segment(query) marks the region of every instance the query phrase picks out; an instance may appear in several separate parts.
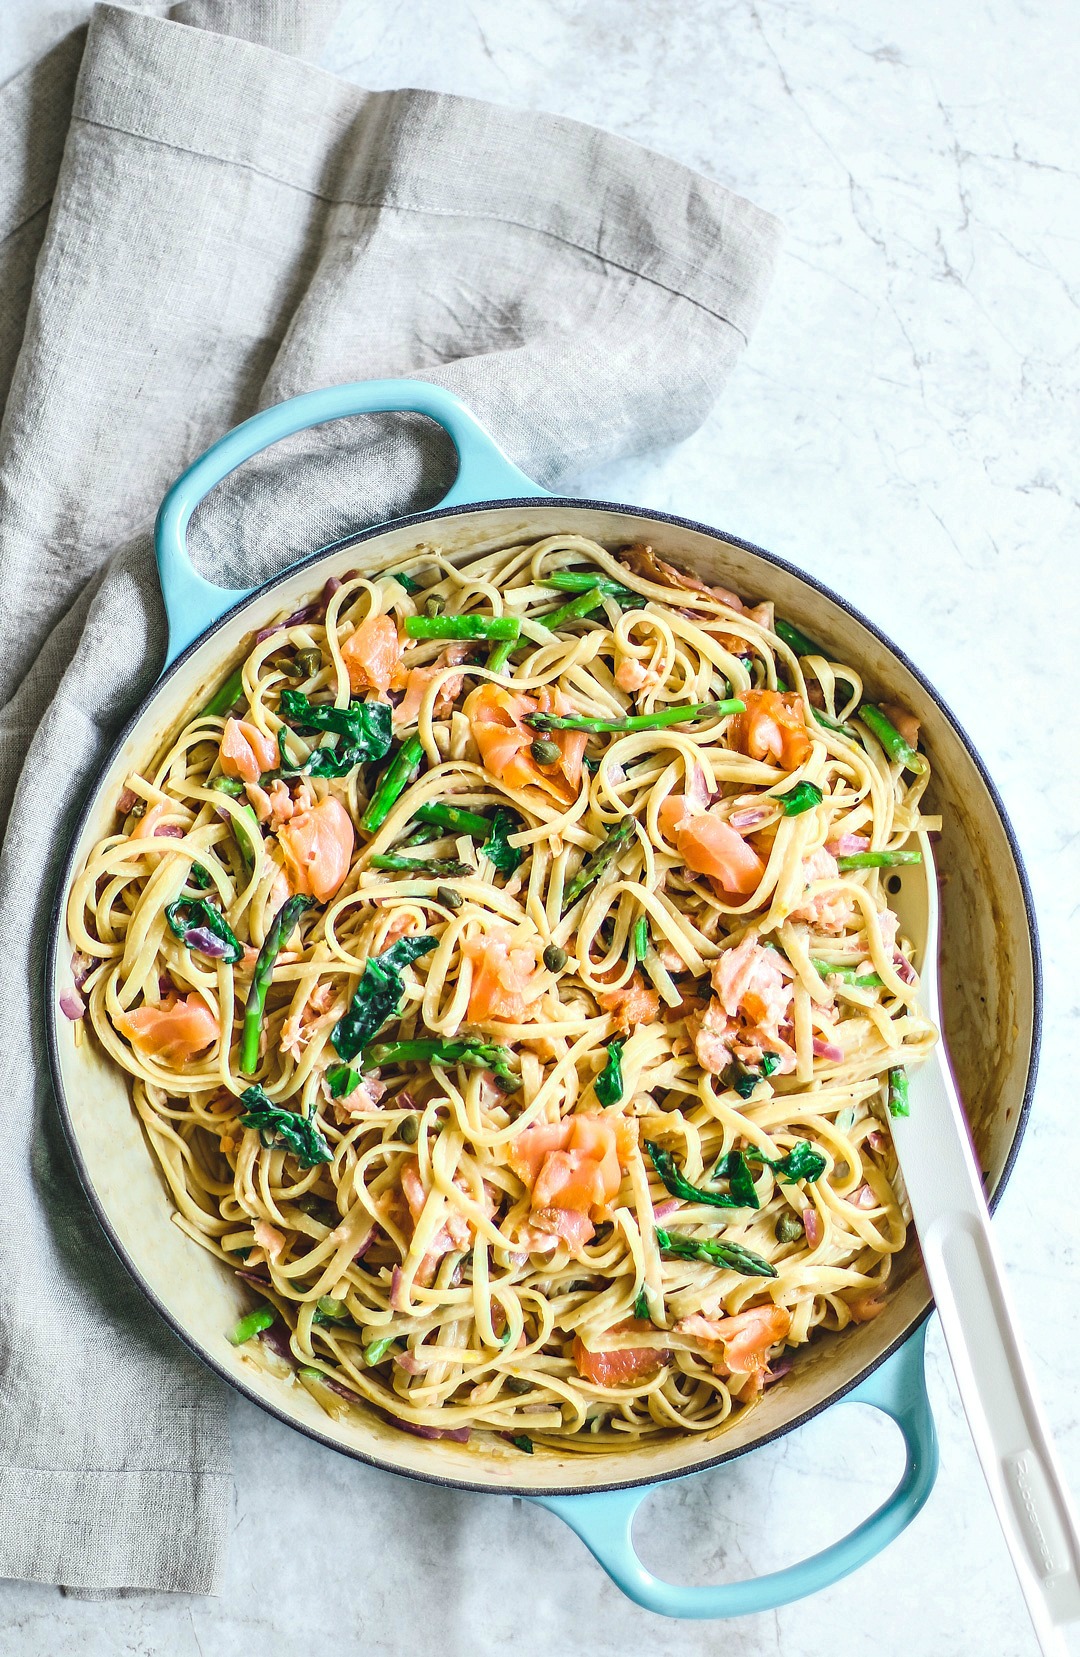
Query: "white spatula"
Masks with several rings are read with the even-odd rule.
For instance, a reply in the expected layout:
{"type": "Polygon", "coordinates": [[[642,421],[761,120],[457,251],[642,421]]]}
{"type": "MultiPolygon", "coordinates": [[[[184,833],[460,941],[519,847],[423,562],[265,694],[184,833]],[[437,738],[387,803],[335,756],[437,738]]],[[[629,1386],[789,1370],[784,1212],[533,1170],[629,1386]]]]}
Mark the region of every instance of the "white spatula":
{"type": "MultiPolygon", "coordinates": [[[[892,1119],[892,1132],[930,1283],[972,1435],[1043,1654],[1055,1657],[1067,1652],[1061,1626],[1080,1617],[1080,1545],[1075,1514],[1059,1469],[1017,1332],[977,1164],[943,1042],[930,1058],[910,1072],[910,1116],[892,1119]]],[[[920,835],[923,862],[899,867],[900,887],[889,901],[899,914],[901,932],[919,947],[920,999],[924,1013],[941,1029],[938,975],[939,915],[936,869],[926,834],[920,835]]]]}

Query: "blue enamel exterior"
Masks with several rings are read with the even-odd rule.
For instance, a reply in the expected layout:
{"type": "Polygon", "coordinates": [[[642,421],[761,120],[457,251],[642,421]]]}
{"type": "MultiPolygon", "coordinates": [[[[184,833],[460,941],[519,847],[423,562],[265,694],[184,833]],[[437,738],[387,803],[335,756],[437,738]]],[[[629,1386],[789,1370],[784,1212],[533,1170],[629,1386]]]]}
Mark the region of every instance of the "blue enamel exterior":
{"type": "Polygon", "coordinates": [[[173,484],[160,506],[155,529],[155,553],[170,631],[166,667],[223,613],[247,597],[252,589],[228,589],[211,584],[196,572],[187,553],[186,534],[192,513],[209,492],[240,465],[287,436],[337,418],[377,412],[413,412],[438,421],[454,443],[459,461],[458,477],[440,505],[445,509],[495,498],[541,497],[549,493],[516,468],[458,397],[435,384],[411,380],[384,380],[339,385],[303,394],[258,413],[229,432],[210,447],[173,484]]]}
{"type": "MultiPolygon", "coordinates": [[[[840,1402],[867,1402],[897,1421],[906,1444],[904,1476],[885,1503],[848,1535],[807,1560],[759,1578],[711,1587],[686,1587],[666,1583],[647,1570],[634,1552],[632,1530],[635,1514],[654,1487],[529,1498],[564,1519],[624,1593],[648,1610],[678,1618],[725,1618],[767,1610],[813,1594],[857,1569],[895,1538],[919,1512],[933,1487],[938,1463],[937,1440],[924,1384],[924,1324],[890,1359],[840,1402]]],[[[451,437],[459,458],[459,475],[441,504],[444,509],[491,500],[543,497],[549,494],[511,462],[463,403],[449,391],[421,380],[384,380],[341,385],[307,393],[260,412],[223,436],[184,472],[164,497],[155,528],[155,552],[169,626],[167,666],[202,633],[254,589],[224,589],[206,581],[192,568],[185,538],[191,514],[207,494],[241,464],[285,437],[336,418],[374,412],[414,412],[435,419],[451,437]]]]}
{"type": "Polygon", "coordinates": [[[566,1496],[538,1496],[531,1499],[558,1515],[574,1530],[612,1579],[633,1601],[656,1613],[679,1618],[720,1619],[766,1611],[816,1593],[854,1571],[894,1540],[922,1508],[933,1486],[938,1468],[937,1438],[924,1381],[925,1323],[892,1357],[834,1407],[853,1402],[869,1404],[896,1420],[905,1440],[906,1456],[903,1477],[886,1501],[851,1533],[808,1559],[762,1577],[709,1587],[677,1586],[659,1579],[642,1564],[634,1549],[632,1533],[635,1515],[653,1487],[566,1496]]]}

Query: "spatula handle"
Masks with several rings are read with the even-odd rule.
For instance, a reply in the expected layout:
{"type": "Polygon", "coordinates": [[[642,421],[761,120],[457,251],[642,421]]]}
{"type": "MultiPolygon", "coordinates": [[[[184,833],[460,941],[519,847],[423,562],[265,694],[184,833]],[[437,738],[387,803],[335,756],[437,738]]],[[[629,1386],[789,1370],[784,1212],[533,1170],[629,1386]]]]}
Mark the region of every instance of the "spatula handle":
{"type": "Polygon", "coordinates": [[[1080,1545],[1075,1514],[1059,1468],[1016,1329],[1010,1298],[964,1116],[944,1052],[940,1050],[910,1075],[910,1117],[895,1119],[892,1128],[931,1286],[972,1435],[1043,1653],[1065,1653],[1061,1625],[1080,1617],[1080,1545]]]}

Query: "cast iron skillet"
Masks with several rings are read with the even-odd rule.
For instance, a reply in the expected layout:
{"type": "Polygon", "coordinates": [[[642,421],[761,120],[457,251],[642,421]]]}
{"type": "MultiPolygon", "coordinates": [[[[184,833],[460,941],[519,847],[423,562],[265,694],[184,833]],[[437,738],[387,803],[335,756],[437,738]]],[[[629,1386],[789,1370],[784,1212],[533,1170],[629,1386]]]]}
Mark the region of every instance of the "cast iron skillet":
{"type": "Polygon", "coordinates": [[[66,908],[71,882],[96,840],[116,830],[115,803],[128,771],[144,766],[243,655],[244,638],[313,597],[330,574],[391,567],[418,546],[495,547],[570,529],[614,547],[646,539],[658,553],[750,598],[772,597],[778,611],[864,674],[869,691],[907,705],[919,716],[934,770],[934,802],[946,821],[937,859],[944,877],[942,985],[948,1043],[990,1189],[999,1195],[1019,1145],[1034,1082],[1041,1002],[1037,936],[1027,881],[1005,810],[975,751],[936,692],[898,649],[842,599],[780,558],[708,526],[635,507],[552,497],[513,466],[458,398],[427,382],[401,380],[339,386],[299,396],[254,416],[213,445],[171,488],[159,513],[155,545],[171,640],[166,668],[107,758],[75,830],[53,912],[46,979],[48,1037],[54,1081],[65,1131],[87,1194],[114,1248],[151,1302],[185,1343],[222,1377],[278,1418],[325,1444],[384,1469],[434,1482],[528,1497],[563,1517],[625,1592],[648,1609],[674,1616],[723,1617],[776,1607],[837,1580],[877,1553],[909,1523],[930,1494],[937,1467],[936,1439],[924,1388],[922,1352],[930,1294],[911,1248],[899,1260],[887,1309],[874,1322],[810,1343],[790,1375],[717,1435],[595,1457],[542,1451],[528,1458],[502,1445],[486,1450],[407,1437],[371,1414],[333,1423],[303,1389],[267,1369],[225,1339],[242,1309],[244,1292],[228,1271],[171,1225],[168,1197],[130,1104],[127,1079],[88,1035],[76,1046],[75,1027],[59,1014],[58,997],[70,979],[66,908]],[[907,1446],[905,1472],[891,1496],[850,1534],[809,1559],[760,1578],[710,1587],[678,1587],[657,1579],[637,1558],[630,1535],[634,1514],[654,1484],[723,1463],[780,1436],[840,1399],[869,1403],[897,1421],[907,1446]],[[215,588],[194,572],[185,549],[187,524],[198,501],[241,463],[285,436],[338,417],[382,411],[423,413],[445,427],[458,450],[459,475],[440,508],[352,536],[250,591],[215,588]]]}

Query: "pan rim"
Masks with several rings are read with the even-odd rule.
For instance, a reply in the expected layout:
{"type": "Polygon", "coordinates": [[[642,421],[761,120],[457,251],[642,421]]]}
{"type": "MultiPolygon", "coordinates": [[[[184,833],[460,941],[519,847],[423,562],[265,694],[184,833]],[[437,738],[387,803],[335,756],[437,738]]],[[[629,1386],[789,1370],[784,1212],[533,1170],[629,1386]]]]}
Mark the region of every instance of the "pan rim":
{"type": "MultiPolygon", "coordinates": [[[[868,631],[914,677],[952,729],[989,794],[1006,839],[1020,886],[1032,959],[1031,1045],[1023,1096],[1001,1175],[987,1201],[993,1214],[1010,1178],[1029,1121],[1041,1052],[1044,992],[1041,947],[1029,877],[1011,819],[976,747],[944,699],[916,665],[873,621],[816,577],[761,546],[697,520],[648,508],[584,497],[547,495],[491,499],[414,513],[359,531],[305,555],[263,582],[223,612],[164,668],[107,750],[98,772],[103,775],[166,684],[207,641],[231,625],[255,601],[322,561],[391,532],[423,524],[508,508],[592,510],[676,526],[750,553],[811,588],[868,631]]],[[[277,1420],[320,1445],[386,1473],[466,1492],[531,1498],[593,1494],[654,1487],[711,1470],[782,1439],[856,1390],[918,1332],[934,1309],[933,1299],[882,1352],[825,1397],[749,1443],[665,1472],[595,1480],[579,1485],[494,1483],[406,1467],[370,1452],[345,1444],[296,1418],[249,1386],[206,1351],[162,1301],[115,1232],[86,1164],[66,1096],[57,1037],[56,978],[59,944],[78,843],[101,789],[92,784],[74,822],[49,913],[44,983],[47,1045],[52,1083],[65,1139],[84,1193],[112,1249],[149,1304],[193,1355],[240,1395],[277,1420]]]]}

